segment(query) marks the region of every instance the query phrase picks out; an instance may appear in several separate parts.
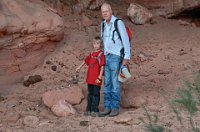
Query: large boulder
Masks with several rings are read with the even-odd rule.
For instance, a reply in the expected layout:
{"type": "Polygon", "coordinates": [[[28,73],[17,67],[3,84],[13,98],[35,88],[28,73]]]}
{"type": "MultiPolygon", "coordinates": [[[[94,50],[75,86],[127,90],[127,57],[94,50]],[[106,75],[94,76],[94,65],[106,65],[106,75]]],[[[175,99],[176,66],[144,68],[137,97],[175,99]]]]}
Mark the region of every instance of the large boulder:
{"type": "Polygon", "coordinates": [[[134,88],[126,86],[127,87],[123,87],[122,91],[121,102],[121,106],[124,108],[139,108],[143,105],[146,105],[148,102],[146,97],[141,96],[142,91],[143,92],[142,90],[138,88],[134,88]]]}
{"type": "Polygon", "coordinates": [[[47,54],[53,51],[55,47],[55,44],[63,38],[64,28],[63,19],[58,15],[57,11],[50,7],[46,4],[39,0],[1,0],[0,3],[0,47],[0,84],[2,89],[5,84],[9,84],[18,81],[28,72],[33,69],[34,69],[44,62],[43,61],[47,54]]]}
{"type": "Polygon", "coordinates": [[[130,20],[135,24],[144,24],[149,21],[150,21],[153,15],[152,14],[149,10],[144,7],[140,5],[135,3],[131,3],[127,11],[127,16],[129,16],[130,20]]]}
{"type": "Polygon", "coordinates": [[[65,100],[69,103],[73,105],[80,104],[82,100],[84,97],[82,90],[79,86],[71,86],[73,87],[62,89],[64,90],[54,90],[46,92],[43,94],[42,99],[45,105],[51,108],[54,104],[55,104],[60,100],[65,100]]]}

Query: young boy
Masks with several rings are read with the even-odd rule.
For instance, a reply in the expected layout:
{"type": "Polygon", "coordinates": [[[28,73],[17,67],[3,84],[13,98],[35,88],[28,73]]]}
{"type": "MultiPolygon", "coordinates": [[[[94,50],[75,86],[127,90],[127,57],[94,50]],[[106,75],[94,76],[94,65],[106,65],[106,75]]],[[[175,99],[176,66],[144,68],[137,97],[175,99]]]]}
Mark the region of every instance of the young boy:
{"type": "Polygon", "coordinates": [[[100,37],[95,37],[93,40],[93,45],[94,51],[90,53],[82,63],[76,70],[78,73],[82,67],[86,64],[88,67],[86,82],[88,85],[87,105],[86,111],[84,115],[89,116],[89,115],[94,116],[98,116],[99,108],[98,108],[100,100],[100,88],[102,83],[102,79],[103,71],[105,63],[105,57],[102,50],[101,51],[102,43],[100,37]]]}

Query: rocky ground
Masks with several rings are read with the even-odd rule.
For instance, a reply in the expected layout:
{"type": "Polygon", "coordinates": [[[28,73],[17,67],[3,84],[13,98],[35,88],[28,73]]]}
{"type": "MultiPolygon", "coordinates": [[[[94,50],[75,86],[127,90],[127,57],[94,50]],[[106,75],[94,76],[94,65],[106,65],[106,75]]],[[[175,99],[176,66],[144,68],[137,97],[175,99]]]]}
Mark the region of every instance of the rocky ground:
{"type": "MultiPolygon", "coordinates": [[[[61,132],[99,132],[97,131],[109,132],[113,131],[118,132],[144,132],[144,124],[138,118],[146,118],[144,108],[139,107],[138,103],[144,102],[150,113],[159,115],[159,124],[163,125],[166,129],[171,129],[173,132],[178,131],[182,131],[181,127],[175,116],[171,111],[167,101],[158,92],[164,90],[168,99],[176,97],[175,92],[178,87],[182,86],[182,81],[187,80],[192,81],[200,70],[200,48],[199,44],[200,40],[200,28],[195,26],[182,24],[181,20],[173,19],[167,19],[155,16],[153,24],[137,25],[132,24],[125,16],[128,5],[125,4],[120,6],[120,11],[118,10],[119,6],[113,5],[116,14],[124,19],[125,23],[131,27],[133,31],[132,49],[133,53],[131,60],[131,72],[133,77],[123,85],[124,92],[123,97],[134,101],[136,108],[122,108],[119,116],[113,118],[107,117],[103,118],[95,117],[86,117],[82,115],[85,108],[86,102],[84,98],[80,104],[73,106],[78,112],[74,115],[63,117],[58,117],[54,115],[48,107],[46,107],[42,101],[42,95],[47,91],[55,89],[63,89],[75,86],[81,87],[85,96],[87,92],[87,86],[85,82],[86,67],[83,68],[79,75],[75,72],[75,68],[80,64],[83,59],[92,49],[90,40],[99,33],[99,24],[101,20],[100,11],[86,11],[85,15],[89,17],[93,24],[87,28],[82,24],[83,16],[72,14],[69,7],[65,7],[65,36],[63,41],[59,43],[55,51],[45,59],[44,64],[39,68],[31,72],[29,75],[40,75],[43,80],[28,87],[23,86],[22,82],[18,83],[7,91],[2,92],[0,100],[0,131],[4,132],[48,132],[52,131],[61,132]],[[78,79],[78,84],[73,84],[72,80],[76,76],[78,79]]],[[[198,126],[200,118],[198,112],[194,119],[198,126]]],[[[188,121],[184,121],[187,131],[191,131],[189,128],[188,121]]],[[[103,93],[102,95],[100,109],[103,110],[103,93]]],[[[185,112],[183,115],[184,119],[188,118],[185,112]]],[[[122,104],[126,107],[126,102],[122,104]]]]}

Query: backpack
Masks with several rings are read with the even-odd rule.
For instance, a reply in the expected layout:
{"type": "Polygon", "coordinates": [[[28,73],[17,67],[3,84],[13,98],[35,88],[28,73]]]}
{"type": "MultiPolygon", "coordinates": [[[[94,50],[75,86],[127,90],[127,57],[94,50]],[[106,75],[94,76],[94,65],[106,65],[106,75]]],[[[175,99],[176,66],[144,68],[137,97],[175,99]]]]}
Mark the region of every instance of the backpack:
{"type": "MultiPolygon", "coordinates": [[[[118,35],[120,40],[121,40],[122,43],[122,39],[118,28],[118,21],[121,20],[122,22],[122,19],[118,19],[118,17],[114,22],[114,26],[115,30],[114,28],[112,36],[112,40],[115,44],[114,36],[114,32],[117,32],[118,35]]],[[[126,31],[127,32],[130,44],[131,44],[132,31],[131,30],[128,26],[125,25],[126,31]]],[[[124,49],[123,47],[120,51],[122,57],[124,57],[124,49]]],[[[104,31],[105,25],[102,21],[102,36],[104,31]]]]}

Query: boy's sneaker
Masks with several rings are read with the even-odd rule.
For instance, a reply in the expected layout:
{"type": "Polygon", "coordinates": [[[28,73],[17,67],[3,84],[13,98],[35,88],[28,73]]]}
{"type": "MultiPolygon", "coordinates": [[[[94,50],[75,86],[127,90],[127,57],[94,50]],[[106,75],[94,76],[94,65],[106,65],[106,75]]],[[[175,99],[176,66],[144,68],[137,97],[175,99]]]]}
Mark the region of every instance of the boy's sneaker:
{"type": "Polygon", "coordinates": [[[98,117],[99,116],[99,112],[91,112],[91,116],[94,117],[98,117]]]}
{"type": "Polygon", "coordinates": [[[87,111],[85,112],[84,113],[85,116],[90,116],[91,114],[91,112],[89,111],[87,111]]]}

